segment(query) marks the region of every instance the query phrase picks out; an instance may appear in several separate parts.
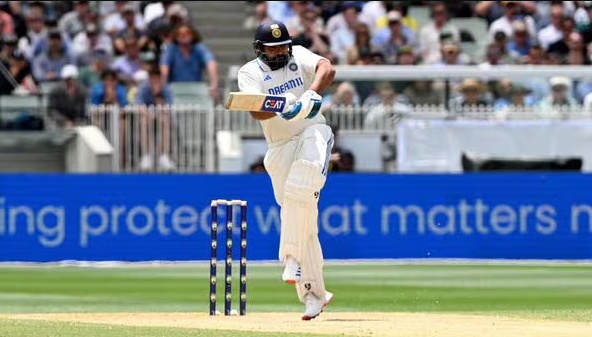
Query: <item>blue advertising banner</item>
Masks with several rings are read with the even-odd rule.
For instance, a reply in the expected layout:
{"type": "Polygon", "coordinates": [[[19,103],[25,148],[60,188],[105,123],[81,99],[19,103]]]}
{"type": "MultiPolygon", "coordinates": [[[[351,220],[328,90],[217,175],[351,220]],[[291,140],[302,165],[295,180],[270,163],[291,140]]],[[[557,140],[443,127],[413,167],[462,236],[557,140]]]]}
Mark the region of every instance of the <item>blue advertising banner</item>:
{"type": "MultiPolygon", "coordinates": [[[[592,175],[575,174],[376,175],[354,174],[332,174],[320,196],[319,231],[325,259],[438,258],[565,259],[592,259],[592,175]]],[[[269,177],[261,175],[0,175],[0,261],[47,261],[78,260],[93,261],[208,260],[210,251],[210,200],[215,199],[242,199],[248,201],[248,259],[253,260],[276,260],[279,243],[280,211],[274,200],[269,177]]],[[[219,222],[225,221],[225,209],[219,209],[219,222]]],[[[220,226],[219,238],[223,241],[224,226],[220,226]]],[[[239,235],[237,222],[234,234],[239,235]]]]}

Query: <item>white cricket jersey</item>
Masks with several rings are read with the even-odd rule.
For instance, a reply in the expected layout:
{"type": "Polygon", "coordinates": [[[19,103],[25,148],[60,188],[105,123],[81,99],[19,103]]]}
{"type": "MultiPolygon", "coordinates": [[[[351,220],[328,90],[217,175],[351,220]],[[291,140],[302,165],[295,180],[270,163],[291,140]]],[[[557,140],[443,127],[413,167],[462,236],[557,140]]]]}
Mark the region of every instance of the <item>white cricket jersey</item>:
{"type": "MultiPolygon", "coordinates": [[[[293,46],[292,57],[286,67],[273,71],[265,64],[257,58],[241,67],[238,73],[238,84],[240,92],[255,93],[263,93],[273,95],[282,95],[288,93],[292,93],[298,98],[307,90],[309,89],[314,80],[317,63],[324,58],[311,52],[307,49],[301,46],[293,46]]],[[[310,125],[326,123],[324,116],[320,113],[312,119],[305,119],[297,121],[288,121],[278,116],[273,118],[261,121],[262,128],[266,139],[268,143],[280,141],[289,139],[299,134],[310,125]]]]}

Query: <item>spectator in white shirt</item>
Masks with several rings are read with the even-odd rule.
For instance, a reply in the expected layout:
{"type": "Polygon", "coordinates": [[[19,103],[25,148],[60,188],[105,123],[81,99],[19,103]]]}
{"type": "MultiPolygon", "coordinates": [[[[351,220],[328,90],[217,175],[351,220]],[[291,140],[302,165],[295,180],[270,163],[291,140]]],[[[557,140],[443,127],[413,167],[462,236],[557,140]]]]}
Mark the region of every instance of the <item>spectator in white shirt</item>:
{"type": "Polygon", "coordinates": [[[491,25],[489,29],[489,36],[492,41],[497,31],[502,31],[508,36],[513,36],[513,29],[512,25],[514,21],[518,20],[522,20],[527,24],[528,31],[531,36],[535,36],[536,30],[534,19],[530,16],[518,16],[517,14],[520,9],[518,1],[502,1],[503,6],[504,10],[504,16],[494,21],[491,25]]]}
{"type": "Polygon", "coordinates": [[[441,59],[441,48],[440,37],[443,32],[446,32],[455,43],[460,42],[460,31],[456,26],[448,21],[449,17],[445,2],[438,1],[431,4],[430,11],[430,16],[433,20],[421,27],[419,39],[420,49],[420,54],[425,64],[433,64],[439,62],[441,59]]]}
{"type": "Polygon", "coordinates": [[[132,10],[134,14],[134,25],[136,29],[140,30],[144,30],[144,24],[142,15],[137,10],[133,4],[128,4],[128,1],[114,1],[116,11],[108,15],[105,19],[103,23],[103,28],[105,32],[111,35],[115,34],[120,31],[126,28],[126,21],[124,17],[125,15],[124,11],[131,6],[132,10]]]}
{"type": "Polygon", "coordinates": [[[562,22],[564,15],[563,5],[558,4],[554,4],[551,9],[551,23],[546,27],[541,30],[538,34],[538,38],[539,42],[546,51],[550,45],[563,39],[563,35],[562,28],[562,22]]]}

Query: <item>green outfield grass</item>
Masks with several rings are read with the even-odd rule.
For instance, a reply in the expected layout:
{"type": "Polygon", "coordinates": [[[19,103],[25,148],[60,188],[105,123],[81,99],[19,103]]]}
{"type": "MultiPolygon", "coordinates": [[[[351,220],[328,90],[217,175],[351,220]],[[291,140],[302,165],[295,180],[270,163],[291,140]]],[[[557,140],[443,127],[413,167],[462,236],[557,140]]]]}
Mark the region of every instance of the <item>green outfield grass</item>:
{"type": "MultiPolygon", "coordinates": [[[[543,319],[592,322],[592,267],[581,265],[542,265],[538,266],[506,265],[399,265],[395,264],[355,265],[329,264],[326,268],[326,286],[336,295],[330,306],[330,311],[431,312],[497,315],[543,319]]],[[[29,267],[0,267],[0,313],[82,312],[208,312],[209,270],[207,265],[181,266],[139,266],[110,268],[54,267],[45,266],[29,267]]],[[[251,265],[248,269],[248,312],[300,312],[303,308],[296,298],[294,288],[280,282],[281,269],[279,265],[251,265]]],[[[22,328],[16,329],[14,321],[0,319],[0,336],[87,336],[76,332],[98,329],[95,335],[108,336],[201,336],[199,331],[178,329],[170,333],[163,333],[165,329],[112,327],[78,324],[29,322],[19,321],[22,328]],[[53,335],[43,334],[50,328],[60,331],[53,335]],[[36,331],[40,333],[18,334],[17,330],[36,331]]],[[[234,306],[238,306],[238,283],[235,283],[234,306]]],[[[231,336],[251,336],[239,334],[233,331],[231,336]]],[[[221,283],[218,295],[223,298],[221,283]]],[[[223,303],[218,303],[218,307],[221,311],[223,303]]],[[[219,268],[221,277],[224,268],[219,268]]]]}

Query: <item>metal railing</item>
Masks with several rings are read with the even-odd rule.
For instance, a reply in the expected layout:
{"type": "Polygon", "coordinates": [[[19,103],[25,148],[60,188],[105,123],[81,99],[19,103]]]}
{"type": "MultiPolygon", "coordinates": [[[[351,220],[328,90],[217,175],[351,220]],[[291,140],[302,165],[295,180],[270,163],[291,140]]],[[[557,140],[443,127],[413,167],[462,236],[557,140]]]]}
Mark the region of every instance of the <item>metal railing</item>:
{"type": "Polygon", "coordinates": [[[176,105],[172,106],[127,106],[123,108],[115,106],[92,106],[90,110],[90,122],[100,128],[114,147],[117,159],[114,163],[114,171],[120,172],[159,171],[192,172],[214,171],[214,137],[213,112],[211,108],[193,105],[176,105]]]}
{"type": "MultiPolygon", "coordinates": [[[[184,172],[215,172],[217,164],[216,133],[223,130],[233,131],[242,136],[264,137],[260,124],[246,112],[227,111],[222,106],[212,107],[194,105],[151,106],[127,106],[123,108],[111,106],[94,106],[89,109],[91,123],[99,127],[114,146],[116,161],[113,168],[115,172],[159,172],[163,171],[184,172]]],[[[393,147],[396,139],[397,123],[404,119],[429,120],[437,119],[442,120],[524,120],[533,119],[556,120],[592,118],[592,114],[583,113],[583,107],[557,107],[550,111],[534,107],[508,107],[502,110],[497,110],[490,106],[468,107],[449,112],[444,106],[410,106],[399,104],[393,106],[333,106],[325,109],[324,114],[328,124],[337,126],[341,132],[381,135],[385,145],[393,147]]]]}

